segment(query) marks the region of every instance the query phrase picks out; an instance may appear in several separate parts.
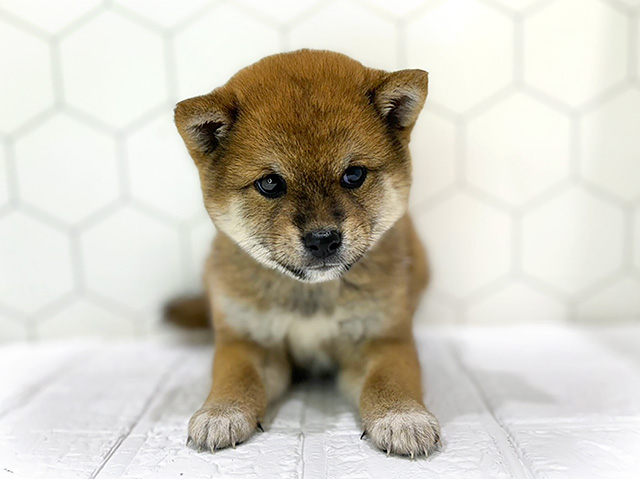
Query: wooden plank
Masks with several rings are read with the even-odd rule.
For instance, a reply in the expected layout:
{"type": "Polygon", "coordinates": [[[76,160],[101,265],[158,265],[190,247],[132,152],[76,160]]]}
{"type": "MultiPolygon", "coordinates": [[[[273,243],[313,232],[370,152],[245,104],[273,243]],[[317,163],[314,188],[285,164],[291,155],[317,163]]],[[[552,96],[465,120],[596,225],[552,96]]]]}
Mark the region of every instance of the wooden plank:
{"type": "Polygon", "coordinates": [[[318,382],[298,386],[272,409],[264,424],[267,431],[235,449],[200,454],[184,445],[188,419],[205,398],[210,383],[211,347],[183,342],[177,345],[141,343],[93,345],[91,350],[81,345],[64,352],[46,347],[22,350],[0,349],[0,359],[27,365],[23,375],[1,371],[7,387],[0,396],[10,407],[0,422],[0,478],[134,478],[138,479],[234,477],[342,478],[499,478],[566,477],[575,471],[587,474],[590,470],[602,477],[633,478],[639,467],[636,451],[640,449],[639,372],[631,356],[616,354],[611,345],[579,331],[537,327],[430,334],[419,331],[417,338],[427,390],[427,403],[443,424],[444,450],[426,461],[387,457],[360,437],[361,429],[353,408],[339,395],[332,383],[318,382]],[[593,386],[584,390],[577,387],[580,383],[593,386]]]}
{"type": "MultiPolygon", "coordinates": [[[[527,468],[535,477],[556,478],[640,478],[640,402],[640,373],[634,364],[636,355],[619,354],[590,333],[574,329],[538,327],[503,330],[499,334],[489,331],[464,331],[456,348],[464,370],[468,374],[499,424],[505,430],[527,468]]],[[[640,328],[626,332],[636,344],[640,344],[640,328]]]]}
{"type": "MultiPolygon", "coordinates": [[[[251,440],[235,449],[218,451],[214,454],[198,452],[185,446],[189,416],[202,404],[209,390],[212,348],[195,346],[189,350],[158,392],[155,399],[127,438],[98,475],[98,479],[184,477],[193,478],[230,477],[258,478],[271,477],[277,471],[277,477],[294,478],[300,477],[301,463],[301,440],[299,429],[292,424],[275,428],[267,433],[257,433],[251,440]]],[[[295,408],[283,408],[289,412],[295,408]]]]}
{"type": "Polygon", "coordinates": [[[0,417],[4,416],[14,408],[23,406],[36,394],[67,371],[73,361],[87,355],[90,349],[90,343],[77,341],[69,342],[65,341],[45,344],[31,343],[20,343],[3,346],[0,350],[0,404],[0,417]]]}
{"type": "MultiPolygon", "coordinates": [[[[487,413],[474,393],[473,386],[463,384],[452,391],[458,400],[448,401],[446,390],[434,396],[435,406],[443,411],[445,437],[448,442],[446,454],[441,454],[429,460],[414,461],[386,456],[359,438],[361,431],[354,409],[337,393],[332,383],[313,383],[297,387],[280,403],[272,409],[271,417],[265,421],[266,433],[256,435],[247,443],[235,449],[199,454],[185,446],[186,425],[191,414],[200,405],[208,390],[210,369],[210,350],[193,351],[168,378],[144,415],[98,475],[98,479],[185,477],[193,478],[224,477],[264,478],[269,477],[311,478],[318,477],[383,477],[388,474],[404,477],[426,477],[440,475],[465,478],[486,477],[497,478],[513,476],[505,464],[504,451],[498,447],[485,417],[487,413]]],[[[432,339],[428,348],[432,360],[426,374],[436,377],[435,383],[445,383],[459,374],[454,361],[439,340],[432,339]]]]}
{"type": "MultiPolygon", "coordinates": [[[[546,327],[504,329],[498,334],[480,330],[461,332],[457,348],[458,355],[466,371],[470,373],[498,418],[506,424],[525,423],[551,423],[580,421],[585,418],[599,419],[609,421],[628,418],[640,418],[640,373],[634,363],[625,357],[615,353],[606,345],[599,342],[596,337],[574,328],[546,327]]],[[[635,336],[636,344],[640,344],[640,328],[636,328],[635,336]]]]}
{"type": "Polygon", "coordinates": [[[179,357],[175,350],[148,344],[99,345],[90,357],[73,366],[70,371],[45,388],[22,407],[12,411],[0,420],[0,469],[13,478],[88,478],[95,474],[129,433],[163,379],[179,357]]]}

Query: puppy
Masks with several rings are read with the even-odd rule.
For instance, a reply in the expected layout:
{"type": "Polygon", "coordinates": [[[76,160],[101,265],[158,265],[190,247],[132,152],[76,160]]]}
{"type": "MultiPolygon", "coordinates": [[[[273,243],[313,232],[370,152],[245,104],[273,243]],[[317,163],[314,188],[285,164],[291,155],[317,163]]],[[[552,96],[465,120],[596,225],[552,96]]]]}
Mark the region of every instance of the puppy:
{"type": "MultiPolygon", "coordinates": [[[[346,56],[328,51],[304,50],[270,56],[238,72],[226,84],[205,95],[182,101],[175,108],[175,123],[199,171],[205,207],[218,231],[204,273],[206,296],[214,327],[216,341],[212,389],[204,404],[190,419],[188,443],[213,451],[247,441],[260,425],[268,405],[289,387],[293,367],[313,371],[337,370],[339,387],[359,407],[364,433],[378,449],[401,455],[428,455],[439,442],[439,423],[424,405],[419,361],[412,337],[412,317],[428,277],[424,252],[407,213],[411,168],[408,146],[410,133],[427,97],[428,74],[420,70],[404,70],[391,73],[369,68],[346,56]]],[[[187,315],[200,310],[189,303],[187,315]]]]}

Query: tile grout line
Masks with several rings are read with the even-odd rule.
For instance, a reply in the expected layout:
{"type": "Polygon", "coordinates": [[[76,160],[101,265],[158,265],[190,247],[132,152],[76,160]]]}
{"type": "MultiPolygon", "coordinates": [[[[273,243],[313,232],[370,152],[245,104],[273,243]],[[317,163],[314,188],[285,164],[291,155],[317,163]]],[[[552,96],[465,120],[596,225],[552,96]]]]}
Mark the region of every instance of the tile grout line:
{"type": "Polygon", "coordinates": [[[535,476],[532,472],[529,466],[516,446],[516,442],[502,422],[496,416],[477,380],[465,366],[461,359],[458,349],[451,337],[444,342],[445,346],[449,351],[455,363],[471,385],[485,410],[489,416],[488,425],[486,421],[484,426],[489,426],[487,433],[490,435],[505,461],[505,464],[514,479],[533,479],[535,476]],[[494,435],[492,429],[499,434],[494,435]]]}

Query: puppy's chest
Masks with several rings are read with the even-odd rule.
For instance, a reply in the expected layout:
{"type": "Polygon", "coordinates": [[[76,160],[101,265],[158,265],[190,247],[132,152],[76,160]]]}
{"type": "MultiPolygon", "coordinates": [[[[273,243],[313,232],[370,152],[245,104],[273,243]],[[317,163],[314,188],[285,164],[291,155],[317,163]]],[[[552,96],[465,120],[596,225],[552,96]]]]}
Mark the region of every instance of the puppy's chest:
{"type": "Polygon", "coordinates": [[[273,347],[283,345],[288,349],[293,360],[297,365],[312,369],[328,369],[332,367],[343,349],[352,347],[366,339],[375,336],[382,328],[383,318],[379,312],[371,311],[352,310],[348,308],[337,308],[330,312],[324,311],[308,315],[296,310],[285,310],[275,307],[270,310],[260,312],[246,308],[237,309],[228,319],[228,323],[238,332],[267,347],[273,347]]]}

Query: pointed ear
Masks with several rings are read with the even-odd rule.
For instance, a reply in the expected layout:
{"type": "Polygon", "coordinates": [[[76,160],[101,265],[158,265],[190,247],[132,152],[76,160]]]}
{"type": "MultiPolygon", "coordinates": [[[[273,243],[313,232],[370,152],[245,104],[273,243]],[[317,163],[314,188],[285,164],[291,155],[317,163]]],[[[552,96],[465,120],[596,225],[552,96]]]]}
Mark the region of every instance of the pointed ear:
{"type": "Polygon", "coordinates": [[[422,70],[412,69],[390,73],[374,91],[373,96],[374,103],[377,110],[390,126],[396,129],[403,129],[412,127],[415,123],[427,97],[428,89],[428,73],[422,70]]]}
{"type": "Polygon", "coordinates": [[[178,130],[192,156],[207,156],[212,154],[227,135],[232,126],[236,115],[235,96],[219,88],[206,95],[196,97],[179,102],[176,106],[174,112],[174,119],[178,130]]]}

